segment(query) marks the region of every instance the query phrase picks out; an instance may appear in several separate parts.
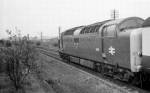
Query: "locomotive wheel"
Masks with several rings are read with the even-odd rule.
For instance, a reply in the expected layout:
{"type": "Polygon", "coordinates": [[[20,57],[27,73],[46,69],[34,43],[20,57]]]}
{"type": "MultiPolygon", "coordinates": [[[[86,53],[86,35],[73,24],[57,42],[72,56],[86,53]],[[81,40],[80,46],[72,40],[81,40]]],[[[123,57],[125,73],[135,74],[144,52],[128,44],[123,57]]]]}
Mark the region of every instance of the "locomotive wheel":
{"type": "Polygon", "coordinates": [[[94,62],[93,65],[93,69],[97,72],[98,71],[98,67],[96,62],[94,62]]]}
{"type": "Polygon", "coordinates": [[[139,76],[140,80],[140,87],[143,88],[143,79],[142,74],[141,72],[139,76]]]}
{"type": "Polygon", "coordinates": [[[71,57],[67,55],[66,58],[67,62],[70,63],[71,62],[70,58],[71,57]]]}
{"type": "Polygon", "coordinates": [[[132,85],[135,85],[141,87],[139,88],[143,88],[143,84],[144,80],[143,73],[141,72],[137,73],[136,73],[133,75],[135,76],[130,79],[132,85]]]}
{"type": "Polygon", "coordinates": [[[101,69],[101,74],[104,75],[105,71],[105,66],[106,65],[102,64],[101,69]]]}
{"type": "Polygon", "coordinates": [[[102,72],[102,68],[101,64],[97,64],[97,71],[101,73],[102,72]]]}

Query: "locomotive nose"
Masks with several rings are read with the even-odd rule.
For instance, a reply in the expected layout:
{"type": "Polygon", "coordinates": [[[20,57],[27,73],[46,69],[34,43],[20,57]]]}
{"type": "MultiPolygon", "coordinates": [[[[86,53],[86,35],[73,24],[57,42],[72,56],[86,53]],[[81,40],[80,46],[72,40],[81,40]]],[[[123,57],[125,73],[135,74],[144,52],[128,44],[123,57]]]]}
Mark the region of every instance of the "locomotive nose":
{"type": "Polygon", "coordinates": [[[147,28],[143,28],[142,33],[142,65],[143,69],[150,73],[150,27],[145,27],[147,28]]]}

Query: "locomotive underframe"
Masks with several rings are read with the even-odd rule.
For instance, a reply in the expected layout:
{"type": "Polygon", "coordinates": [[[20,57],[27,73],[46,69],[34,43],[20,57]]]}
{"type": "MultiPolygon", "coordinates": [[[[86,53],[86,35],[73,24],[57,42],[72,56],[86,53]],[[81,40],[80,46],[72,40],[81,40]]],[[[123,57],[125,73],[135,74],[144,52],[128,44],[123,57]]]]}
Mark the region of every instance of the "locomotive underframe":
{"type": "MultiPolygon", "coordinates": [[[[126,68],[121,67],[117,64],[115,65],[107,64],[104,62],[98,62],[93,60],[87,59],[72,55],[66,54],[62,52],[59,52],[61,58],[69,63],[71,62],[75,63],[71,59],[70,57],[74,57],[79,59],[79,60],[78,64],[77,61],[76,64],[77,64],[84,66],[93,70],[102,74],[102,75],[106,75],[112,77],[112,78],[120,80],[126,82],[136,85],[142,88],[143,86],[143,84],[148,83],[150,81],[149,77],[150,79],[150,75],[147,73],[143,71],[137,72],[131,72],[131,70],[126,68]],[[89,61],[93,63],[93,67],[91,68],[92,67],[88,67],[80,63],[81,58],[82,59],[89,61]]],[[[105,59],[104,60],[105,62],[105,59]]]]}

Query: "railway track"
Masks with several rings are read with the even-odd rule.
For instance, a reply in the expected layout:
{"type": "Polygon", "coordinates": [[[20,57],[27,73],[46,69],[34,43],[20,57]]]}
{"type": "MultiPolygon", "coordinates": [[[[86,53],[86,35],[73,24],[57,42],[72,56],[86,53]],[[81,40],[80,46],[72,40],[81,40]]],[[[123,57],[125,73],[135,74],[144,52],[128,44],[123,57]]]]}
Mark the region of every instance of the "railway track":
{"type": "Polygon", "coordinates": [[[116,89],[117,89],[123,93],[150,93],[150,90],[148,89],[142,89],[132,85],[128,84],[125,82],[124,82],[117,80],[110,78],[112,77],[106,76],[102,76],[100,73],[96,72],[93,70],[84,66],[77,64],[78,63],[68,62],[66,61],[61,59],[59,56],[58,50],[52,49],[47,50],[47,49],[42,47],[38,47],[38,48],[40,52],[41,53],[48,56],[60,61],[61,62],[66,65],[67,64],[68,66],[68,64],[79,69],[84,72],[88,73],[93,76],[95,77],[93,78],[100,78],[104,84],[105,84],[116,89]]]}

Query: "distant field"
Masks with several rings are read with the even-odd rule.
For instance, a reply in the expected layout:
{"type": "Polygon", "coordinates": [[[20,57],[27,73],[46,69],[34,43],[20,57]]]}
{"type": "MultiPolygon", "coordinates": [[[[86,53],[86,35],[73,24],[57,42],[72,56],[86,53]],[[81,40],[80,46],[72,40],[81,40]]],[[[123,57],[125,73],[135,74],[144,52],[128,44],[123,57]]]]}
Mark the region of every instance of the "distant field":
{"type": "Polygon", "coordinates": [[[57,49],[58,45],[58,38],[57,37],[55,38],[49,39],[42,42],[41,45],[42,46],[47,48],[56,47],[57,49]]]}

